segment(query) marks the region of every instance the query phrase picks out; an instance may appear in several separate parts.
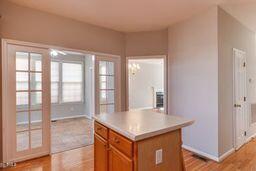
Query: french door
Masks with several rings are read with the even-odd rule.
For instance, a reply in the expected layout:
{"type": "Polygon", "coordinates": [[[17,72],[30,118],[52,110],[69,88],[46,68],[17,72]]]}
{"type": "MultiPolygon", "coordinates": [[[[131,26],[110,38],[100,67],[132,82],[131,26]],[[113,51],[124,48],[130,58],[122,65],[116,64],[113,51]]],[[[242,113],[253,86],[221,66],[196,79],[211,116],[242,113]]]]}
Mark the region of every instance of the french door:
{"type": "Polygon", "coordinates": [[[112,113],[118,111],[120,111],[120,93],[121,95],[120,88],[120,61],[119,57],[110,57],[96,56],[95,59],[95,112],[96,114],[105,113],[112,113]]]}
{"type": "Polygon", "coordinates": [[[246,107],[246,100],[245,102],[246,96],[246,56],[245,52],[235,49],[233,50],[234,56],[234,100],[235,128],[235,147],[237,151],[245,142],[246,134],[246,120],[247,116],[246,107]]]}
{"type": "Polygon", "coordinates": [[[5,129],[4,131],[4,158],[5,162],[15,162],[50,154],[50,58],[48,54],[48,50],[39,48],[18,45],[10,44],[6,44],[6,56],[3,61],[5,67],[3,69],[5,80],[4,88],[4,94],[5,100],[4,104],[3,125],[5,129]]]}

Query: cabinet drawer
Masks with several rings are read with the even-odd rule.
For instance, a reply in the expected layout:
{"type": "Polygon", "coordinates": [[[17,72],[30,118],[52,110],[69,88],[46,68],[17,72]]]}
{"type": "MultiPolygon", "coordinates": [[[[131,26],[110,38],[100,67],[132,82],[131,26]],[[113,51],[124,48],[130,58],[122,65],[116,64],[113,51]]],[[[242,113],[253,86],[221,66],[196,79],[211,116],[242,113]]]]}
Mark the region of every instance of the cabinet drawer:
{"type": "Polygon", "coordinates": [[[104,126],[96,122],[94,122],[94,128],[96,133],[105,139],[108,139],[108,128],[107,128],[104,126]]]}
{"type": "Polygon", "coordinates": [[[109,136],[109,143],[119,150],[127,156],[131,158],[132,158],[132,152],[133,142],[122,136],[118,134],[111,130],[110,129],[109,136]]]}

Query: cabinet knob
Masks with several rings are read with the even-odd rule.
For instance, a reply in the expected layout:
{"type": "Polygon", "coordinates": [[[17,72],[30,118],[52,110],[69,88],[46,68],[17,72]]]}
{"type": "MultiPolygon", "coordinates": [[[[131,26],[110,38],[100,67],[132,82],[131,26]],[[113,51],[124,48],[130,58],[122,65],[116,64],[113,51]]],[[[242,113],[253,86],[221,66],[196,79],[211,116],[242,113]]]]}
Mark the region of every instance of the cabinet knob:
{"type": "Polygon", "coordinates": [[[119,143],[121,142],[116,138],[115,137],[114,142],[118,144],[119,143]]]}

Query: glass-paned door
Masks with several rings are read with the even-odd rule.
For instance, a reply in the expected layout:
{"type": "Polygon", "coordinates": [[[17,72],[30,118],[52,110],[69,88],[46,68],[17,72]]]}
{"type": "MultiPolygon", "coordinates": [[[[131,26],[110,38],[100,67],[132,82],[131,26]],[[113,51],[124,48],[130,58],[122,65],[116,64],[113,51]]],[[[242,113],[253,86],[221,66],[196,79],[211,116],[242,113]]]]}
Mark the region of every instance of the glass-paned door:
{"type": "Polygon", "coordinates": [[[10,142],[6,144],[8,156],[7,157],[8,161],[20,161],[49,154],[50,152],[50,98],[50,60],[47,49],[43,49],[31,47],[12,45],[8,43],[8,57],[6,61],[8,66],[7,71],[8,76],[6,90],[7,88],[7,93],[6,102],[7,100],[6,111],[8,114],[6,117],[8,125],[6,129],[8,134],[5,142],[10,142]]]}
{"type": "Polygon", "coordinates": [[[112,113],[116,111],[120,111],[120,62],[118,57],[104,57],[98,56],[96,57],[95,68],[95,87],[96,96],[95,94],[96,107],[95,112],[96,110],[96,114],[103,113],[112,113]]]}

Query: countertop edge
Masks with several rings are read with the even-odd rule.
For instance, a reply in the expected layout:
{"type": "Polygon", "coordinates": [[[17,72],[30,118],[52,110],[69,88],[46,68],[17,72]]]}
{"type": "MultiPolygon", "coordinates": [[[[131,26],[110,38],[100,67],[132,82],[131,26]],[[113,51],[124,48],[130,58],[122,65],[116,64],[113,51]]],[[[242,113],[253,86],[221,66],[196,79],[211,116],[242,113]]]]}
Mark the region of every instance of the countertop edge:
{"type": "Polygon", "coordinates": [[[183,123],[175,125],[175,126],[170,127],[158,130],[153,132],[145,133],[142,135],[140,135],[136,136],[125,131],[123,131],[118,128],[117,128],[110,124],[106,123],[95,117],[93,117],[94,120],[107,127],[120,134],[129,139],[133,141],[138,141],[153,137],[159,135],[169,132],[189,126],[193,124],[194,122],[194,120],[189,120],[183,123]]]}

